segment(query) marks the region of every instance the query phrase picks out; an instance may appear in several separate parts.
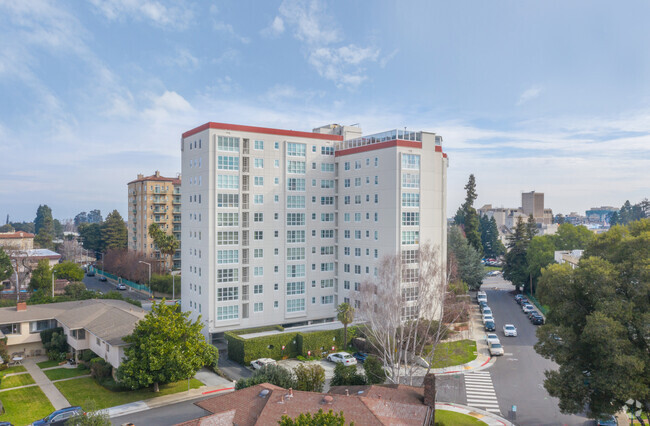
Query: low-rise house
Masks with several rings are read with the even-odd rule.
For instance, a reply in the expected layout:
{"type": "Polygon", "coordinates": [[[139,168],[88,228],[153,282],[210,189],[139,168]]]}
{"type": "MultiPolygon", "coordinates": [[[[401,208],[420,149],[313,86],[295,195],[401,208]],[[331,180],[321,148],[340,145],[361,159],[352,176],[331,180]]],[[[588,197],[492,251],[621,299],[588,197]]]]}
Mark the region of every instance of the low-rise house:
{"type": "Polygon", "coordinates": [[[5,251],[16,250],[29,250],[33,249],[34,234],[22,231],[17,231],[15,232],[10,232],[0,233],[0,247],[4,247],[5,251]]]}
{"type": "Polygon", "coordinates": [[[20,292],[26,292],[29,286],[32,271],[36,268],[40,260],[47,260],[50,268],[58,264],[61,259],[60,254],[48,249],[37,249],[21,250],[5,249],[9,255],[14,268],[14,272],[9,279],[2,283],[2,293],[16,293],[16,278],[18,278],[20,292]]]}
{"type": "Polygon", "coordinates": [[[567,250],[563,251],[554,251],[554,260],[559,264],[569,263],[573,269],[577,268],[581,257],[584,251],[585,250],[567,250]]]}
{"type": "Polygon", "coordinates": [[[117,369],[124,358],[124,349],[127,345],[123,340],[124,336],[131,334],[137,322],[147,314],[143,309],[123,301],[106,299],[85,300],[27,306],[24,302],[14,307],[0,308],[0,338],[7,337],[8,353],[21,353],[25,356],[45,355],[45,351],[40,336],[41,331],[61,326],[74,357],[78,358],[83,351],[90,349],[117,369]]]}

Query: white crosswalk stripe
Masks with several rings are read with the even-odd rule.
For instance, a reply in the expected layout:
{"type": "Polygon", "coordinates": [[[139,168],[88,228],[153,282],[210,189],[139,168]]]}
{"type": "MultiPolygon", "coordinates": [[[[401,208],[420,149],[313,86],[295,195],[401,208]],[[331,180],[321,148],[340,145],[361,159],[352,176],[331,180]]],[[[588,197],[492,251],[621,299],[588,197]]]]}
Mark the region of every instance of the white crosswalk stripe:
{"type": "Polygon", "coordinates": [[[501,414],[492,381],[491,376],[489,372],[480,371],[476,372],[467,373],[464,375],[465,381],[465,386],[467,405],[487,411],[499,414],[501,414]]]}

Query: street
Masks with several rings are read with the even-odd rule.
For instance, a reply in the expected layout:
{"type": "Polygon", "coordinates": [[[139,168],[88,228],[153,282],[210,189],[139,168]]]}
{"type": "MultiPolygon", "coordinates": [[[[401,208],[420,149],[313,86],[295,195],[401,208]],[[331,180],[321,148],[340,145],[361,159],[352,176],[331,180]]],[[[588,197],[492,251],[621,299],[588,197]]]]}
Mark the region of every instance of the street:
{"type": "Polygon", "coordinates": [[[109,280],[105,282],[99,281],[98,276],[90,277],[86,275],[83,280],[83,282],[88,289],[101,292],[106,293],[110,291],[118,291],[126,297],[143,302],[145,301],[149,301],[149,297],[139,292],[132,290],[127,287],[127,290],[123,290],[121,291],[117,290],[116,285],[113,281],[109,280]]]}
{"type": "Polygon", "coordinates": [[[117,417],[110,418],[112,425],[119,426],[125,423],[130,422],[137,426],[154,425],[172,425],[201,417],[210,414],[210,413],[195,405],[194,403],[212,396],[203,396],[198,398],[172,404],[165,406],[117,417]]]}

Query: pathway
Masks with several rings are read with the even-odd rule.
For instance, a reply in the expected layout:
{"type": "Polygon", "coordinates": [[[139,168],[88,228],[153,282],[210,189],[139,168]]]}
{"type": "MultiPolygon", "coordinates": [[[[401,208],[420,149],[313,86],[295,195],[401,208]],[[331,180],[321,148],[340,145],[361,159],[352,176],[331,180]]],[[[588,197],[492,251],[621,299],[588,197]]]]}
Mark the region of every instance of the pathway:
{"type": "Polygon", "coordinates": [[[52,382],[36,364],[35,360],[27,357],[23,362],[23,364],[34,380],[51,402],[56,410],[67,407],[71,405],[59,390],[55,386],[52,382]]]}

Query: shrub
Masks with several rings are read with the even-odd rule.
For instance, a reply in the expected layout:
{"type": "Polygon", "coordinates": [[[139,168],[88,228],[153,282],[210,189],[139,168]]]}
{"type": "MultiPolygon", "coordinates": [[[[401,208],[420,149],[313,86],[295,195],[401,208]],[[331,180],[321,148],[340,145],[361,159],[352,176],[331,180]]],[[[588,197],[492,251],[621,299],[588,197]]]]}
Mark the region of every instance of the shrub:
{"type": "Polygon", "coordinates": [[[365,385],[367,384],[365,377],[357,372],[357,368],[356,365],[345,366],[344,364],[338,363],[335,367],[334,371],[334,375],[331,381],[330,386],[342,386],[365,385]]]}
{"type": "Polygon", "coordinates": [[[60,352],[53,350],[47,352],[48,359],[50,360],[62,362],[66,359],[66,353],[64,352],[60,352]]]}
{"type": "Polygon", "coordinates": [[[173,279],[171,275],[164,275],[154,274],[151,278],[150,286],[152,290],[157,292],[169,294],[173,294],[172,287],[173,282],[176,288],[175,295],[178,297],[181,293],[181,277],[177,276],[173,279]]]}
{"type": "Polygon", "coordinates": [[[381,361],[377,357],[369,355],[366,359],[363,366],[368,384],[383,384],[386,379],[386,374],[381,361]]]}
{"type": "Polygon", "coordinates": [[[110,377],[112,372],[112,368],[111,364],[107,363],[104,359],[100,357],[95,357],[90,362],[90,373],[92,377],[99,380],[110,377]]]}
{"type": "Polygon", "coordinates": [[[48,354],[48,358],[52,360],[63,361],[65,358],[68,348],[67,339],[61,327],[42,331],[40,334],[43,345],[48,354]]]}
{"type": "Polygon", "coordinates": [[[88,349],[87,349],[85,350],[84,350],[81,356],[81,360],[84,362],[88,363],[89,362],[93,359],[98,357],[99,356],[92,351],[88,349]]]}
{"type": "Polygon", "coordinates": [[[282,387],[286,389],[296,387],[296,382],[293,373],[289,370],[280,366],[272,365],[268,365],[255,371],[252,377],[238,380],[235,387],[236,390],[242,389],[263,383],[270,383],[274,385],[282,387]]]}
{"type": "Polygon", "coordinates": [[[76,300],[79,300],[83,298],[88,298],[85,293],[90,293],[89,297],[94,292],[88,291],[84,283],[78,282],[74,282],[65,287],[64,292],[66,296],[69,296],[76,300]]]}
{"type": "Polygon", "coordinates": [[[231,333],[224,333],[228,343],[228,355],[230,359],[245,365],[258,358],[270,358],[278,360],[284,357],[294,357],[300,354],[295,333],[285,333],[246,339],[231,333]],[[285,346],[284,350],[281,348],[285,346]]]}
{"type": "Polygon", "coordinates": [[[293,370],[296,377],[296,388],[297,390],[313,392],[322,392],[325,381],[325,372],[322,366],[315,364],[306,365],[304,364],[300,364],[293,370]]]}

